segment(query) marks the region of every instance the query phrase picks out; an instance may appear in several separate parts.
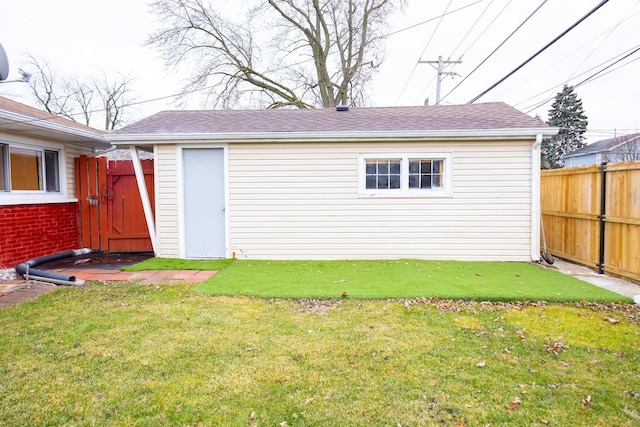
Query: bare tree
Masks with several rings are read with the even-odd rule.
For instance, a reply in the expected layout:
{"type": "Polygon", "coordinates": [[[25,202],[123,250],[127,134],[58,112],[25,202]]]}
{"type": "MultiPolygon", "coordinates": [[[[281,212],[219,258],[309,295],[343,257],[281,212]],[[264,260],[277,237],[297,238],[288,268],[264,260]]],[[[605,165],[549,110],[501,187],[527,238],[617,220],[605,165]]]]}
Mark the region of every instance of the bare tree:
{"type": "Polygon", "coordinates": [[[126,112],[128,104],[131,101],[129,95],[131,91],[130,87],[132,82],[131,78],[125,76],[121,76],[115,81],[109,79],[105,74],[101,80],[94,80],[94,85],[101,101],[105,120],[104,125],[105,130],[113,130],[123,122],[123,116],[126,112]]]}
{"type": "Polygon", "coordinates": [[[112,130],[124,123],[126,113],[133,99],[131,86],[132,78],[118,74],[115,80],[111,79],[104,72],[101,78],[94,78],[82,79],[77,76],[73,77],[61,76],[52,69],[48,62],[36,59],[33,55],[29,55],[29,66],[32,71],[32,77],[29,83],[36,102],[49,112],[89,126],[96,114],[104,117],[104,130],[112,130]]]}
{"type": "Polygon", "coordinates": [[[29,68],[35,69],[29,82],[33,94],[39,104],[47,111],[52,114],[69,118],[75,120],[71,114],[72,95],[73,93],[70,89],[70,83],[59,76],[51,68],[48,62],[36,59],[33,55],[29,54],[29,68]]]}
{"type": "Polygon", "coordinates": [[[269,0],[265,2],[254,2],[241,22],[233,22],[214,10],[206,0],[156,0],[151,6],[166,26],[150,37],[149,43],[158,47],[163,53],[168,66],[192,65],[191,83],[184,87],[184,93],[207,88],[216,106],[227,107],[238,104],[271,108],[295,107],[302,108],[319,106],[331,107],[341,104],[360,105],[366,102],[367,86],[382,58],[382,45],[386,21],[392,11],[403,6],[406,0],[269,0]]]}
{"type": "Polygon", "coordinates": [[[615,138],[610,145],[610,147],[602,153],[602,161],[611,162],[621,162],[636,161],[640,160],[640,134],[635,134],[637,135],[626,136],[615,138]]]}

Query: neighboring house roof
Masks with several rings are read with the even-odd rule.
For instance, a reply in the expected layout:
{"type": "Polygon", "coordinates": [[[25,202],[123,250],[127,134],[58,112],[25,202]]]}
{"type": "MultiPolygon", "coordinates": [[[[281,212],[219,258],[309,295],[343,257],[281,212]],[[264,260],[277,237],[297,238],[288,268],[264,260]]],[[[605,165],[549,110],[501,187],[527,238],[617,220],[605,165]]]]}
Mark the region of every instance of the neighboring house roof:
{"type": "Polygon", "coordinates": [[[106,148],[110,145],[105,138],[106,132],[98,130],[26,105],[0,96],[0,131],[7,131],[24,134],[40,138],[50,138],[101,148],[106,148]]]}
{"type": "Polygon", "coordinates": [[[577,157],[579,156],[602,153],[611,151],[625,144],[640,141],[640,133],[636,133],[612,138],[595,142],[565,155],[562,157],[565,158],[577,157]]]}
{"type": "Polygon", "coordinates": [[[347,111],[332,109],[230,110],[199,110],[163,111],[111,133],[107,138],[115,143],[129,141],[157,141],[161,139],[188,139],[213,135],[229,140],[265,139],[322,138],[374,137],[431,136],[470,136],[503,134],[513,136],[551,135],[558,133],[556,129],[503,103],[488,103],[467,105],[357,108],[352,108],[347,111]]]}
{"type": "MultiPolygon", "coordinates": [[[[98,152],[91,157],[104,157],[110,160],[132,160],[130,149],[125,147],[121,147],[111,146],[113,148],[98,152]]],[[[153,160],[154,156],[152,152],[139,150],[138,155],[141,160],[153,160]]]]}

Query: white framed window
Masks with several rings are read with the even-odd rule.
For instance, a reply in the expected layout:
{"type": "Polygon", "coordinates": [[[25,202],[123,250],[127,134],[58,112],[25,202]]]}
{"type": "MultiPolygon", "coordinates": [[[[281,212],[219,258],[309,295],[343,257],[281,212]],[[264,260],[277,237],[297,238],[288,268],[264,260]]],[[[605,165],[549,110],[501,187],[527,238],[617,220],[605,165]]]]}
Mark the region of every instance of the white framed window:
{"type": "Polygon", "coordinates": [[[66,198],[63,179],[64,175],[64,155],[61,147],[51,144],[42,144],[16,143],[4,141],[0,141],[0,204],[10,204],[23,202],[54,201],[59,198],[66,198]]]}
{"type": "Polygon", "coordinates": [[[447,197],[451,195],[452,158],[451,153],[363,153],[358,155],[358,169],[359,191],[360,195],[365,196],[400,197],[447,197]]]}

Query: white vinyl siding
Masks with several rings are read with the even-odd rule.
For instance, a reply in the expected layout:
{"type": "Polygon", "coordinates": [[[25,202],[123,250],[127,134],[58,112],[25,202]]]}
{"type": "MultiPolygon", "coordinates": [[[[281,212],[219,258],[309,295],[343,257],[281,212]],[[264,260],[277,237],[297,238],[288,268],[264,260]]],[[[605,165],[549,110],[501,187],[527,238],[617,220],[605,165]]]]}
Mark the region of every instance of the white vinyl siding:
{"type": "MultiPolygon", "coordinates": [[[[65,168],[67,191],[68,196],[71,200],[75,198],[75,172],[74,159],[83,155],[91,156],[94,152],[94,148],[75,144],[67,144],[65,147],[65,163],[64,161],[65,168]]],[[[62,170],[61,175],[62,177],[63,171],[62,170]]]]}
{"type": "Polygon", "coordinates": [[[155,193],[156,230],[158,246],[156,255],[159,257],[180,258],[179,219],[179,201],[177,171],[178,158],[177,153],[178,150],[176,145],[157,145],[154,150],[155,154],[154,165],[155,193]]]}
{"type": "Polygon", "coordinates": [[[235,143],[229,145],[229,250],[241,258],[266,259],[335,259],[412,258],[478,260],[530,261],[531,215],[531,147],[534,141],[517,141],[486,142],[362,143],[247,144],[235,143]],[[451,197],[441,198],[398,197],[394,198],[360,197],[358,185],[358,154],[371,153],[451,153],[452,182],[451,197]]]}

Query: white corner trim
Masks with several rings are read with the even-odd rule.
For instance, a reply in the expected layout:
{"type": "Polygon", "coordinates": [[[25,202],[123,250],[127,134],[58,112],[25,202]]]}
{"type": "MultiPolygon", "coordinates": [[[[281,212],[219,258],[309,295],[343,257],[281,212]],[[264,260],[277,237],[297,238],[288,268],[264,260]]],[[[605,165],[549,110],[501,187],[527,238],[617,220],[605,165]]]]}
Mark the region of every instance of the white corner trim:
{"type": "Polygon", "coordinates": [[[541,159],[540,159],[543,134],[538,134],[535,141],[531,149],[531,240],[531,259],[535,262],[540,262],[540,219],[541,215],[540,204],[540,173],[541,159]]]}

